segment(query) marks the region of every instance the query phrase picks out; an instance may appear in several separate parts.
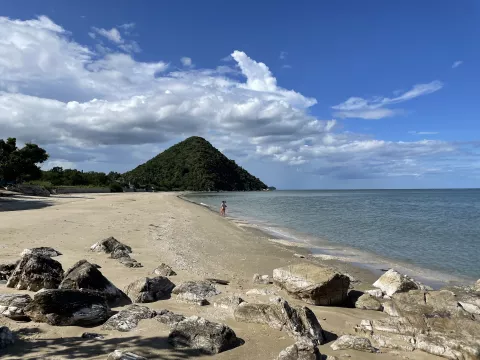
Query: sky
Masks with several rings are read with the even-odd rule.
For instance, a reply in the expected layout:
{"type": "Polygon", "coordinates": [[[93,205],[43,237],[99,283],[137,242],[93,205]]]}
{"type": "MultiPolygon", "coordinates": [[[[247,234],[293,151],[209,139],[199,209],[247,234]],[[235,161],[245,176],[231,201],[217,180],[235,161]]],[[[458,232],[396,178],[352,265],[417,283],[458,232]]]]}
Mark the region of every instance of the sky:
{"type": "Polygon", "coordinates": [[[386,1],[382,0],[318,1],[253,1],[231,2],[216,0],[194,1],[48,1],[3,1],[0,10],[0,138],[15,137],[19,143],[33,142],[45,147],[51,156],[44,169],[59,166],[88,171],[128,171],[172,145],[192,135],[203,136],[220,150],[269,185],[282,189],[429,188],[480,187],[480,2],[473,0],[451,1],[386,1]]]}

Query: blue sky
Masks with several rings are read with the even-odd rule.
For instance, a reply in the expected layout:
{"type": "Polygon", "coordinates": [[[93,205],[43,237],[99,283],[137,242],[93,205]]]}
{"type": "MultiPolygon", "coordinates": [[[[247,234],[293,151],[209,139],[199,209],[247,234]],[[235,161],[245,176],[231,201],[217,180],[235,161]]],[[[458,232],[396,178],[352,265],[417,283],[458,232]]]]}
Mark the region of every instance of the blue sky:
{"type": "Polygon", "coordinates": [[[479,137],[480,92],[477,88],[480,78],[480,3],[473,1],[342,1],[276,1],[274,6],[267,2],[185,1],[140,2],[126,1],[18,1],[2,3],[0,17],[0,137],[15,136],[22,142],[35,141],[46,147],[52,156],[47,166],[61,165],[86,170],[125,171],[146,160],[170,145],[190,135],[204,136],[229,156],[269,184],[284,188],[377,188],[478,187],[480,176],[479,137]]]}

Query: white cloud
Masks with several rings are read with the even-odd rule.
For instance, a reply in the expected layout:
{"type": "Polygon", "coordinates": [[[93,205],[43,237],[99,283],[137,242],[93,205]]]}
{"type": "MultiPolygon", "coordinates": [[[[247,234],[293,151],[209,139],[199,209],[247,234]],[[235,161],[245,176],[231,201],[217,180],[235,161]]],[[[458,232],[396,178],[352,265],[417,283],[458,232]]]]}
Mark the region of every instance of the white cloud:
{"type": "Polygon", "coordinates": [[[463,61],[462,61],[458,60],[460,61],[456,61],[452,64],[452,68],[456,68],[463,64],[463,61]]]}
{"type": "Polygon", "coordinates": [[[188,68],[189,67],[193,67],[192,59],[188,57],[182,57],[180,60],[183,66],[188,68]]]}
{"type": "MultiPolygon", "coordinates": [[[[225,66],[212,69],[186,69],[167,73],[168,62],[141,62],[117,50],[93,50],[72,40],[69,33],[46,17],[25,21],[0,17],[0,135],[17,137],[21,141],[34,141],[47,147],[52,156],[49,165],[67,161],[76,164],[100,164],[98,169],[109,170],[112,164],[120,164],[125,171],[150,157],[165,146],[189,135],[205,136],[221,149],[237,159],[262,158],[296,166],[322,176],[341,177],[420,175],[435,169],[446,170],[441,157],[462,154],[462,144],[437,141],[394,142],[375,139],[365,135],[343,132],[335,119],[317,119],[310,110],[317,100],[280,86],[267,65],[252,59],[242,51],[234,51],[231,55],[244,79],[239,79],[238,70],[225,66]]],[[[405,101],[438,90],[442,84],[435,82],[418,86],[393,98],[372,99],[352,98],[336,107],[338,112],[363,111],[365,117],[387,116],[389,109],[385,106],[405,101]]]]}
{"type": "MultiPolygon", "coordinates": [[[[141,49],[137,42],[132,40],[125,40],[122,36],[117,28],[113,28],[109,30],[102,28],[92,27],[93,30],[98,34],[104,37],[116,45],[122,50],[128,53],[140,52],[141,49]]],[[[134,22],[129,24],[124,24],[120,26],[124,29],[128,35],[130,30],[135,26],[134,22]]],[[[96,39],[97,37],[95,33],[89,32],[90,37],[96,39]]],[[[100,43],[101,47],[104,45],[100,43]]]]}
{"type": "Polygon", "coordinates": [[[288,54],[289,53],[285,51],[281,51],[279,57],[279,59],[284,60],[287,58],[288,54]]]}
{"type": "Polygon", "coordinates": [[[126,23],[119,26],[119,28],[121,28],[125,30],[131,30],[135,28],[136,24],[132,22],[133,23],[126,23]]]}
{"type": "Polygon", "coordinates": [[[332,107],[335,111],[334,115],[343,118],[381,119],[395,115],[400,110],[393,110],[387,107],[387,106],[400,103],[425,95],[430,94],[439,90],[443,87],[443,83],[439,81],[433,81],[426,84],[415,84],[412,89],[406,92],[400,93],[397,92],[398,95],[392,98],[384,97],[377,97],[367,100],[360,97],[351,97],[342,103],[332,107]]]}
{"type": "Polygon", "coordinates": [[[281,66],[283,67],[281,68],[290,69],[293,67],[291,65],[285,64],[281,66]]]}
{"type": "Polygon", "coordinates": [[[105,30],[107,29],[93,27],[94,32],[95,31],[100,35],[115,43],[116,44],[122,44],[124,41],[119,31],[115,28],[109,29],[111,30],[105,30]]]}
{"type": "Polygon", "coordinates": [[[439,134],[439,132],[429,131],[409,131],[410,134],[415,135],[435,135],[439,134]]]}

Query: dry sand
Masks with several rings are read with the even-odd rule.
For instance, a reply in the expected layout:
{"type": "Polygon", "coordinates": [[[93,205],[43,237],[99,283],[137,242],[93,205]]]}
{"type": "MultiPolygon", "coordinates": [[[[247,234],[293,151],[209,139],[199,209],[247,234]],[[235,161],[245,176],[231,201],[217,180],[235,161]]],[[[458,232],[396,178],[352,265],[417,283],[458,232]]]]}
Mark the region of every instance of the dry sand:
{"type": "MultiPolygon", "coordinates": [[[[126,193],[122,194],[88,194],[53,197],[49,199],[30,198],[0,199],[0,263],[17,259],[22,249],[50,245],[64,254],[57,258],[66,269],[81,258],[99,264],[104,275],[118,287],[122,289],[137,278],[151,275],[154,268],[163,262],[170,265],[179,275],[170,278],[174,283],[211,277],[229,280],[229,286],[217,285],[223,294],[237,293],[248,301],[257,300],[245,294],[248,289],[263,287],[250,283],[254,273],[271,274],[274,268],[304,261],[320,261],[339,267],[363,282],[358,287],[368,287],[374,276],[369,272],[338,261],[299,259],[293,253],[309,254],[306,249],[289,247],[286,243],[269,241],[266,235],[247,226],[221,217],[202,207],[182,200],[172,193],[126,193]],[[133,248],[132,257],[144,264],[143,268],[127,268],[104,254],[93,253],[88,250],[93,243],[112,235],[133,248]]],[[[99,328],[57,327],[32,322],[24,323],[0,317],[0,326],[7,326],[17,333],[18,340],[15,345],[0,351],[1,359],[106,359],[108,353],[116,349],[130,349],[150,359],[181,359],[207,357],[191,350],[174,350],[167,344],[168,328],[154,319],[141,321],[138,327],[129,332],[104,331],[99,328]],[[97,341],[81,339],[81,334],[86,331],[101,333],[106,339],[97,341]]],[[[262,325],[238,323],[229,315],[211,306],[202,307],[183,304],[172,299],[146,304],[153,309],[167,309],[187,315],[197,315],[228,324],[245,343],[237,348],[211,357],[217,359],[231,359],[264,360],[275,359],[280,351],[294,342],[289,336],[262,325]]],[[[353,333],[353,327],[363,319],[376,319],[385,316],[379,312],[343,308],[310,306],[317,316],[324,330],[337,335],[353,333]]],[[[334,351],[326,344],[319,347],[322,353],[342,357],[349,354],[352,359],[441,359],[422,352],[403,352],[371,354],[354,351],[334,351]]],[[[19,292],[0,284],[0,292],[19,292]]],[[[275,290],[293,304],[298,303],[282,292],[275,290]]],[[[258,296],[258,300],[268,301],[258,296]]]]}

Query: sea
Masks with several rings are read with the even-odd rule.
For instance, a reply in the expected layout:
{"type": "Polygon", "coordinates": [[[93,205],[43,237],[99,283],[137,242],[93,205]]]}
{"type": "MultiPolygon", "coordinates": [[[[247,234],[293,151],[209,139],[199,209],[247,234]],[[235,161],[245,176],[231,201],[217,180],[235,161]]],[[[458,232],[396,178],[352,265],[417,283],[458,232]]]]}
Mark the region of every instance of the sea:
{"type": "Polygon", "coordinates": [[[468,283],[480,278],[480,189],[437,189],[433,190],[351,190],[291,191],[196,193],[185,195],[190,200],[218,212],[222,200],[227,201],[227,216],[245,222],[275,237],[310,249],[315,256],[346,261],[380,271],[393,267],[434,286],[447,283],[468,283]]]}

